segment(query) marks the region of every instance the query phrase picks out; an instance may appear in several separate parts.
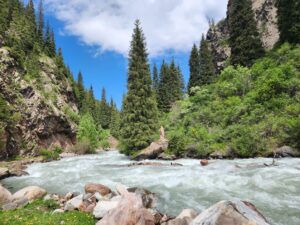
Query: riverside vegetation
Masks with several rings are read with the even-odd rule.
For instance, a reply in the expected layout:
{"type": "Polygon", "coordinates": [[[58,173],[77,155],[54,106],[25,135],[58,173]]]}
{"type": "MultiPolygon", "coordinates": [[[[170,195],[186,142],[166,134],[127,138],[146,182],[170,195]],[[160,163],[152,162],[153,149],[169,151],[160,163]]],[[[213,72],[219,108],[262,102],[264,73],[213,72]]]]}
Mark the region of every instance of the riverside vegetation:
{"type": "MultiPolygon", "coordinates": [[[[95,98],[93,87],[86,89],[84,85],[83,74],[79,72],[76,80],[64,61],[61,48],[56,47],[54,32],[49,23],[45,23],[42,0],[36,10],[32,0],[25,4],[18,0],[0,0],[0,159],[9,159],[41,155],[47,160],[58,159],[61,152],[67,151],[79,154],[94,153],[98,147],[109,148],[108,138],[112,136],[120,140],[120,150],[127,155],[135,156],[145,149],[164,143],[164,154],[179,157],[209,158],[214,156],[231,158],[235,157],[244,158],[263,156],[273,156],[278,148],[288,149],[299,156],[300,139],[300,3],[296,0],[277,0],[273,1],[255,0],[229,0],[226,19],[216,24],[212,20],[207,35],[202,35],[200,45],[194,44],[192,48],[189,62],[190,74],[188,85],[185,84],[181,70],[173,59],[170,63],[163,61],[159,69],[155,64],[151,72],[148,59],[147,46],[141,23],[136,20],[130,47],[127,86],[128,90],[123,99],[122,110],[118,110],[113,99],[107,101],[104,87],[100,101],[95,98]],[[167,133],[158,142],[158,131],[162,125],[167,133]]],[[[69,212],[57,215],[50,211],[57,207],[54,202],[38,200],[22,208],[11,211],[0,211],[0,219],[7,224],[55,224],[62,221],[67,224],[94,224],[96,219],[84,212],[69,212]]],[[[259,215],[257,224],[267,224],[266,220],[259,215]]],[[[241,203],[244,207],[253,209],[249,203],[241,203]]],[[[160,220],[157,224],[173,224],[160,220]]],[[[115,218],[107,217],[103,222],[115,218]]],[[[149,211],[144,211],[145,215],[149,216],[149,211]]]]}

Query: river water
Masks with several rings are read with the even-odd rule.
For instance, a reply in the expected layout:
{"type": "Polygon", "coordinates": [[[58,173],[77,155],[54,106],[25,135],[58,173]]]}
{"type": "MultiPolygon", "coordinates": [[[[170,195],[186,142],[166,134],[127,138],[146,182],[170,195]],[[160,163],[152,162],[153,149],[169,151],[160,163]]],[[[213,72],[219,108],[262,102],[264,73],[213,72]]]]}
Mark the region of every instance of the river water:
{"type": "Polygon", "coordinates": [[[283,225],[300,225],[300,159],[280,159],[277,167],[259,167],[265,163],[271,164],[272,160],[263,158],[240,160],[215,160],[205,167],[199,166],[199,160],[187,159],[175,160],[184,166],[169,166],[171,162],[157,161],[165,164],[165,166],[137,166],[131,167],[125,166],[131,163],[127,157],[116,152],[106,152],[95,155],[90,155],[68,158],[48,163],[30,165],[27,170],[30,176],[8,178],[3,181],[4,185],[13,191],[31,185],[37,185],[45,188],[48,192],[64,194],[70,191],[83,192],[85,183],[94,182],[106,185],[113,189],[118,182],[131,187],[143,187],[159,195],[158,207],[161,211],[176,216],[183,208],[193,208],[199,212],[219,201],[235,198],[250,201],[269,219],[272,224],[283,225]]]}

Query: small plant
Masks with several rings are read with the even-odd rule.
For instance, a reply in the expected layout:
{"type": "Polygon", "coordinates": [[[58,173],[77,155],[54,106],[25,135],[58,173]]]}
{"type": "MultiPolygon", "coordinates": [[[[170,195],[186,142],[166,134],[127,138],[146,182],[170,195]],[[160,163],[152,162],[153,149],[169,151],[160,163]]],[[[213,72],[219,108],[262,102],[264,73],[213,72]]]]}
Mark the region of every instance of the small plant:
{"type": "Polygon", "coordinates": [[[95,152],[92,147],[90,143],[87,139],[84,139],[76,143],[76,145],[72,146],[70,149],[70,151],[76,154],[80,155],[87,154],[91,154],[95,153],[95,152]]]}
{"type": "Polygon", "coordinates": [[[62,153],[62,149],[59,147],[55,147],[53,150],[43,149],[42,148],[39,152],[42,157],[46,160],[57,160],[59,159],[59,155],[62,153]]]}

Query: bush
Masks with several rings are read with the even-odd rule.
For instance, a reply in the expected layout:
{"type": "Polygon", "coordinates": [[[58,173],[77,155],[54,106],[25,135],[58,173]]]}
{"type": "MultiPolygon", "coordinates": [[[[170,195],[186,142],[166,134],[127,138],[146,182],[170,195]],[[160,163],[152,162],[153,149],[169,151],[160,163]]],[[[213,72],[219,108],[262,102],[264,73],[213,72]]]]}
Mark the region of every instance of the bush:
{"type": "Polygon", "coordinates": [[[77,142],[76,145],[72,146],[70,149],[70,151],[74,153],[79,155],[88,154],[94,154],[95,152],[95,151],[92,147],[89,141],[90,140],[84,139],[82,140],[77,142]]]}
{"type": "Polygon", "coordinates": [[[77,134],[77,138],[79,142],[84,142],[88,141],[91,149],[94,150],[99,146],[99,133],[95,122],[92,116],[88,114],[87,114],[83,116],[82,117],[80,121],[77,134]]]}
{"type": "Polygon", "coordinates": [[[39,153],[45,160],[57,160],[61,157],[59,156],[62,152],[62,149],[59,147],[55,147],[53,150],[43,149],[40,150],[39,153]]]}

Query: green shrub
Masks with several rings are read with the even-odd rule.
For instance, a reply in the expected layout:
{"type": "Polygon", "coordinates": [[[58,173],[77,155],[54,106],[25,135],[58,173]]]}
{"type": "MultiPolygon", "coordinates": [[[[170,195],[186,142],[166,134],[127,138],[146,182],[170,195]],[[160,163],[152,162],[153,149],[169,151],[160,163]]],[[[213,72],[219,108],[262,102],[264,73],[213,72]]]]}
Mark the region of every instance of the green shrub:
{"type": "Polygon", "coordinates": [[[83,140],[77,142],[74,146],[72,146],[69,150],[74,153],[79,155],[90,154],[94,154],[95,152],[95,151],[92,147],[89,141],[90,140],[85,139],[81,139],[83,140]]]}
{"type": "Polygon", "coordinates": [[[55,147],[53,150],[43,149],[40,150],[39,153],[45,160],[57,160],[61,157],[59,156],[62,152],[62,149],[59,147],[55,147]]]}
{"type": "Polygon", "coordinates": [[[79,142],[86,141],[88,141],[90,144],[91,149],[94,150],[99,146],[99,133],[95,122],[92,116],[88,114],[87,114],[83,116],[82,117],[80,121],[77,134],[77,138],[79,142]]]}

